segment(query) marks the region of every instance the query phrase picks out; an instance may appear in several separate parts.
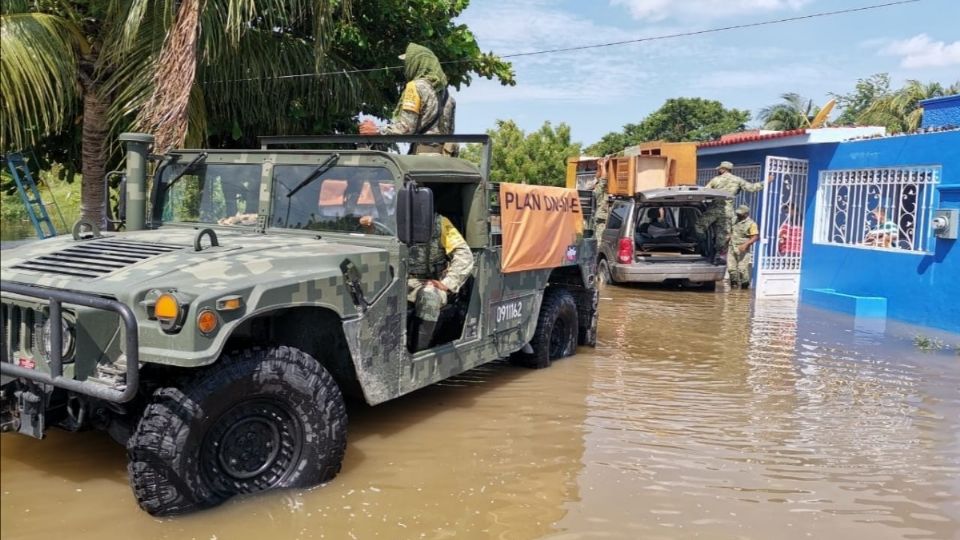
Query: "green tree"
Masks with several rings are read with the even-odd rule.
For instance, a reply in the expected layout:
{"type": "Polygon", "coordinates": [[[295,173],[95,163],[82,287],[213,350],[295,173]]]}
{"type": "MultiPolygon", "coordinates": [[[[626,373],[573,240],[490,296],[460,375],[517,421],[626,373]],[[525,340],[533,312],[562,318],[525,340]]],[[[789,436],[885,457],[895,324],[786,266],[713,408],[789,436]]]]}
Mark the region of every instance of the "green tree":
{"type": "Polygon", "coordinates": [[[858,122],[862,125],[875,125],[887,127],[888,132],[897,133],[913,131],[919,128],[922,118],[922,107],[919,101],[954,94],[960,92],[960,83],[956,83],[949,87],[945,88],[939,83],[922,83],[916,80],[908,80],[905,86],[894,92],[880,97],[872,102],[858,117],[858,122]]]}
{"type": "MultiPolygon", "coordinates": [[[[491,180],[495,182],[513,182],[542,185],[565,186],[566,158],[581,154],[581,145],[571,141],[570,128],[567,124],[561,123],[554,128],[550,122],[546,122],[536,131],[526,134],[513,120],[497,120],[495,129],[488,131],[493,147],[493,153],[491,161],[491,180]]],[[[480,145],[468,145],[462,153],[462,157],[479,164],[480,160],[480,145]]]]}
{"type": "Polygon", "coordinates": [[[49,146],[51,136],[81,147],[83,216],[102,222],[103,180],[110,154],[117,155],[113,136],[131,128],[155,133],[159,151],[179,144],[221,146],[249,145],[261,134],[303,134],[352,129],[357,111],[387,115],[397,100],[403,75],[396,57],[411,40],[433,48],[446,66],[452,85],[468,84],[472,73],[513,84],[512,68],[491,53],[482,54],[471,32],[452,21],[467,5],[467,0],[378,0],[374,1],[322,0],[311,2],[272,0],[135,0],[7,1],[0,4],[3,53],[0,57],[3,126],[0,132],[0,148],[6,150],[49,146]],[[345,76],[342,71],[367,70],[345,76]]]}
{"type": "Polygon", "coordinates": [[[597,156],[609,155],[621,151],[626,147],[649,141],[661,140],[671,142],[700,141],[711,140],[727,133],[743,130],[750,117],[749,112],[736,109],[727,109],[718,101],[699,98],[670,98],[662,106],[639,123],[626,124],[620,132],[608,133],[599,141],[586,149],[587,154],[597,156]]]}
{"type": "Polygon", "coordinates": [[[795,93],[786,93],[781,96],[783,102],[761,109],[758,114],[758,118],[763,124],[763,129],[776,130],[789,130],[798,129],[810,126],[812,121],[821,109],[814,105],[812,100],[806,99],[795,93]]]}
{"type": "Polygon", "coordinates": [[[877,100],[890,94],[890,79],[888,73],[877,73],[865,79],[858,79],[854,90],[845,94],[829,94],[836,99],[837,106],[841,109],[841,113],[832,124],[842,126],[857,125],[859,118],[870,105],[877,100]]]}

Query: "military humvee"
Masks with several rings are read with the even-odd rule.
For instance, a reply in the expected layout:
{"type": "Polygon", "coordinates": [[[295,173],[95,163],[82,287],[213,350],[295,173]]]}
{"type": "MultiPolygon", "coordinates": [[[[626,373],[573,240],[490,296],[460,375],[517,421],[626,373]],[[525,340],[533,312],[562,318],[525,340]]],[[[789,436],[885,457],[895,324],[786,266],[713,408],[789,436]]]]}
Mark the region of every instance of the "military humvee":
{"type": "Polygon", "coordinates": [[[467,142],[485,145],[481,167],[450,157],[403,155],[370,149],[370,144],[396,145],[398,139],[387,137],[266,138],[260,150],[183,150],[153,157],[148,134],[126,134],[126,231],[102,233],[90,223],[78,222],[71,236],[44,240],[2,253],[2,338],[1,428],[40,438],[48,427],[103,429],[127,445],[130,483],[140,506],[153,515],[167,515],[212,506],[234,495],[282,487],[313,486],[338,474],[347,443],[344,395],[358,395],[376,405],[502,357],[532,367],[547,367],[553,359],[573,354],[577,344],[594,345],[597,325],[596,246],[591,224],[592,194],[579,193],[587,224],[574,258],[556,268],[508,273],[501,272],[498,185],[488,182],[489,142],[485,136],[405,137],[407,143],[467,142]],[[407,247],[430,237],[435,211],[452,220],[476,257],[472,276],[443,310],[430,348],[413,353],[405,346],[409,325],[416,319],[407,303],[407,247]],[[149,161],[157,162],[149,191],[145,187],[149,161]],[[374,218],[368,227],[357,226],[361,215],[374,218]]]}

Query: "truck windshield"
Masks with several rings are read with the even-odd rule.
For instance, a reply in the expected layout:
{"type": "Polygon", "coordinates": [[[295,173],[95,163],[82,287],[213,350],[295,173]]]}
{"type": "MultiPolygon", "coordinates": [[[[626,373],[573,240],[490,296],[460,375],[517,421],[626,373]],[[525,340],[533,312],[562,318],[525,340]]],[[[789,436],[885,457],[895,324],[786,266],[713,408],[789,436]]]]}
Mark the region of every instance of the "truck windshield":
{"type": "Polygon", "coordinates": [[[257,164],[213,164],[197,163],[188,170],[183,170],[190,163],[189,159],[165,167],[160,180],[162,221],[167,222],[189,222],[225,225],[256,226],[259,199],[261,166],[257,164]]]}
{"type": "Polygon", "coordinates": [[[333,166],[291,195],[292,190],[316,169],[317,165],[276,165],[274,171],[270,225],[279,228],[385,235],[394,235],[396,230],[395,201],[396,187],[394,178],[390,171],[381,167],[333,166]]]}

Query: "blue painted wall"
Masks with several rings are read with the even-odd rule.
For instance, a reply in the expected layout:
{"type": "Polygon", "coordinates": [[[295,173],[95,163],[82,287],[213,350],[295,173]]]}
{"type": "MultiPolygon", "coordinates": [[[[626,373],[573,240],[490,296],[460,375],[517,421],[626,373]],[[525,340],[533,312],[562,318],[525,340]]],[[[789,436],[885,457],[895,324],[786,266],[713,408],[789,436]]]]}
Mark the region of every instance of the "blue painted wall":
{"type": "MultiPolygon", "coordinates": [[[[816,244],[812,243],[815,214],[807,214],[800,289],[834,289],[839,292],[861,296],[879,296],[887,298],[888,316],[912,323],[960,332],[960,247],[957,240],[936,239],[930,255],[881,251],[858,248],[816,244]]],[[[825,168],[835,169],[938,164],[942,166],[942,177],[933,208],[960,208],[960,131],[902,136],[838,144],[825,168]]],[[[811,162],[810,195],[815,195],[821,162],[815,168],[811,162]]]]}
{"type": "Polygon", "coordinates": [[[915,324],[960,332],[960,244],[960,240],[935,240],[933,253],[929,255],[869,250],[861,248],[814,244],[813,235],[817,209],[815,205],[820,170],[935,164],[942,165],[942,177],[933,208],[960,208],[960,130],[839,143],[815,144],[698,156],[698,168],[713,167],[725,160],[732,161],[735,165],[762,164],[767,156],[775,156],[808,159],[810,171],[806,198],[803,256],[800,289],[832,289],[845,294],[887,298],[887,316],[915,324]]]}
{"type": "Polygon", "coordinates": [[[931,128],[949,126],[960,126],[960,94],[956,95],[922,101],[923,111],[923,117],[921,127],[926,128],[931,128]]]}

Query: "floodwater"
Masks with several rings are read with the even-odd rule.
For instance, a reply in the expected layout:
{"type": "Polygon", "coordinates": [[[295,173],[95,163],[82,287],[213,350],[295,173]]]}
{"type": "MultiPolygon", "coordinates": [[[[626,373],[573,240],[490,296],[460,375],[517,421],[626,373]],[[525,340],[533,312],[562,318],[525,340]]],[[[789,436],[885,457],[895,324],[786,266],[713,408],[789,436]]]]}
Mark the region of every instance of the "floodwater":
{"type": "MultiPolygon", "coordinates": [[[[558,362],[547,370],[529,371],[497,362],[452,381],[374,408],[352,404],[347,456],[342,473],[328,485],[311,490],[268,494],[231,501],[220,508],[180,518],[154,519],[139,510],[126,483],[124,450],[99,433],[52,433],[44,442],[4,433],[0,453],[0,535],[5,539],[195,538],[199,539],[294,538],[367,539],[375,538],[616,539],[960,538],[960,357],[953,351],[921,352],[911,344],[915,328],[863,326],[841,316],[771,303],[752,304],[743,292],[713,293],[609,287],[604,292],[599,346],[558,362]]],[[[959,336],[939,336],[948,345],[960,344],[959,336]]]]}

